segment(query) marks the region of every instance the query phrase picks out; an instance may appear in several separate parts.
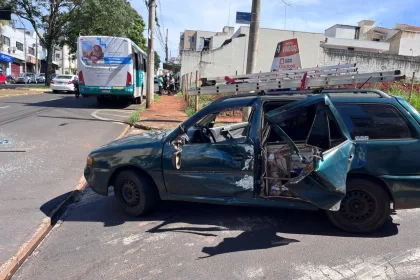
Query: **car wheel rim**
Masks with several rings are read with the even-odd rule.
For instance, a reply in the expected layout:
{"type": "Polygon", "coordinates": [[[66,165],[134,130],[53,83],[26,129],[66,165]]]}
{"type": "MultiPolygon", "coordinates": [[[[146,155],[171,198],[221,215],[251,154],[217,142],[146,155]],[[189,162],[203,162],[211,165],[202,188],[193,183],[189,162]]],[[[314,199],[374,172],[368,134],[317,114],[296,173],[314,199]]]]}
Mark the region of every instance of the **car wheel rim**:
{"type": "Polygon", "coordinates": [[[137,206],[140,201],[140,193],[136,185],[133,181],[124,181],[121,188],[122,192],[122,198],[125,204],[130,207],[137,206]]]}
{"type": "Polygon", "coordinates": [[[342,201],[341,206],[339,211],[342,218],[347,221],[353,223],[364,223],[369,221],[373,219],[376,214],[378,209],[377,202],[373,196],[368,192],[361,190],[352,190],[346,193],[346,197],[342,201]]]}

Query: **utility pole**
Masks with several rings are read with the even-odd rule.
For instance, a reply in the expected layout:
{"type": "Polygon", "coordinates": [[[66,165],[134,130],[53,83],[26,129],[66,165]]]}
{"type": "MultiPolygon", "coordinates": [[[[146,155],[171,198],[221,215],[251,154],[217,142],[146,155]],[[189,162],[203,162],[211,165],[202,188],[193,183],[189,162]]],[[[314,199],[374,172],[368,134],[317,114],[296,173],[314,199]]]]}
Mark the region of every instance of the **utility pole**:
{"type": "MultiPolygon", "coordinates": [[[[255,70],[256,66],[256,61],[258,44],[259,34],[260,11],[261,5],[261,0],[253,0],[252,2],[251,19],[248,43],[248,47],[247,64],[246,73],[248,74],[256,72],[255,70]]],[[[251,112],[250,108],[245,108],[243,111],[243,120],[247,121],[251,112]]]]}
{"type": "Polygon", "coordinates": [[[146,104],[146,108],[150,108],[153,103],[154,99],[154,40],[155,14],[156,16],[155,9],[156,7],[155,0],[149,0],[149,22],[148,55],[147,81],[146,104]]]}
{"type": "Polygon", "coordinates": [[[168,30],[167,28],[166,33],[165,47],[166,59],[166,63],[168,63],[168,30]]]}
{"type": "Polygon", "coordinates": [[[36,33],[35,36],[36,34],[35,38],[36,37],[35,53],[36,65],[36,69],[35,67],[36,74],[39,74],[38,69],[39,71],[38,66],[38,36],[36,33]]]}
{"type": "Polygon", "coordinates": [[[259,32],[260,12],[261,0],[253,0],[252,4],[251,19],[249,37],[248,47],[247,64],[246,73],[248,74],[253,73],[255,72],[256,62],[257,50],[258,46],[259,32]]]}

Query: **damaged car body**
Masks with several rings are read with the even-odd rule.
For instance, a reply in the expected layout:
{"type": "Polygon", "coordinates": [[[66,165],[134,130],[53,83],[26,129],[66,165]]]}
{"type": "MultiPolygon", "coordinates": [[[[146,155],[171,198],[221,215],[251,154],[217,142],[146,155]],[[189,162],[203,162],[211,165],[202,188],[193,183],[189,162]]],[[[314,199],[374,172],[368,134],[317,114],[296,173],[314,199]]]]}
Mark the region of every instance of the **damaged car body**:
{"type": "MultiPolygon", "coordinates": [[[[389,215],[392,205],[398,208],[400,202],[410,200],[409,207],[401,203],[401,208],[419,207],[420,203],[405,196],[406,193],[418,193],[420,186],[408,185],[407,180],[415,177],[405,178],[405,186],[398,185],[396,174],[380,174],[381,166],[375,171],[368,172],[368,140],[357,140],[343,113],[343,106],[333,94],[341,90],[330,90],[320,94],[303,93],[291,95],[286,93],[261,95],[249,94],[220,98],[201,110],[171,131],[134,136],[115,141],[94,151],[89,156],[84,175],[93,190],[107,196],[109,187],[114,186],[116,196],[127,213],[136,216],[146,213],[153,207],[157,198],[165,200],[176,200],[222,204],[275,207],[311,210],[326,210],[328,217],[335,226],[348,232],[372,232],[382,226],[389,215]],[[250,111],[249,118],[243,118],[243,111],[250,111]],[[393,185],[384,182],[393,181],[393,185]]],[[[354,90],[371,93],[372,98],[354,97],[341,99],[365,103],[381,99],[396,106],[412,125],[419,125],[414,118],[412,112],[405,115],[403,102],[381,92],[379,99],[377,90],[354,90]]]]}

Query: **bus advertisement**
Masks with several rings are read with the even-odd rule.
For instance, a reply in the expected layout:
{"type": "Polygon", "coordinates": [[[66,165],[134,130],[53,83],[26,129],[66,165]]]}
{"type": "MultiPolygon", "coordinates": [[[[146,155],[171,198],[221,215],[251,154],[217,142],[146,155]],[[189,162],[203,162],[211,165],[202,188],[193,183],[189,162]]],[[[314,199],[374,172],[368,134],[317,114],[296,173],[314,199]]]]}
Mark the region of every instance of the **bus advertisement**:
{"type": "Polygon", "coordinates": [[[80,94],[85,97],[90,96],[96,96],[100,105],[109,99],[121,99],[132,100],[136,103],[141,103],[143,95],[146,90],[146,78],[147,54],[128,38],[101,36],[80,36],[78,39],[77,49],[79,86],[80,94]]]}

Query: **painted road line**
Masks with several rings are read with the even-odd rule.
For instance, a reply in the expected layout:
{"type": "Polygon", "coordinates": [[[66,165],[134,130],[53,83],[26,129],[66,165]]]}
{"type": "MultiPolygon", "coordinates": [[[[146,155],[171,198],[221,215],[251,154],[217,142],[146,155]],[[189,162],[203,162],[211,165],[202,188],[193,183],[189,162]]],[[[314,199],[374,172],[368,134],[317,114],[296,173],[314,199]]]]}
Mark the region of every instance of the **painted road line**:
{"type": "Polygon", "coordinates": [[[0,107],[0,109],[9,108],[11,106],[2,106],[4,107],[0,107]]]}
{"type": "MultiPolygon", "coordinates": [[[[87,187],[87,183],[83,175],[76,188],[72,191],[70,193],[65,200],[58,205],[50,214],[49,217],[44,218],[34,233],[29,240],[22,244],[15,255],[0,266],[0,279],[10,279],[23,263],[31,254],[38,246],[45,237],[51,230],[65,211],[70,203],[72,203],[76,196],[87,187]]],[[[130,125],[126,125],[125,129],[123,131],[116,139],[116,140],[121,138],[125,136],[128,132],[130,128],[130,125]]]]}

